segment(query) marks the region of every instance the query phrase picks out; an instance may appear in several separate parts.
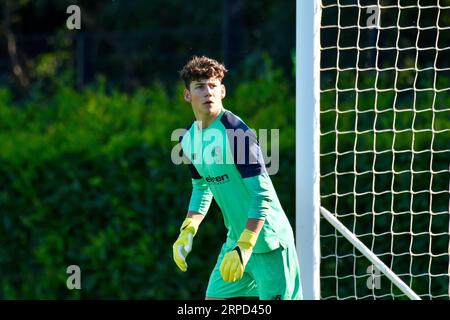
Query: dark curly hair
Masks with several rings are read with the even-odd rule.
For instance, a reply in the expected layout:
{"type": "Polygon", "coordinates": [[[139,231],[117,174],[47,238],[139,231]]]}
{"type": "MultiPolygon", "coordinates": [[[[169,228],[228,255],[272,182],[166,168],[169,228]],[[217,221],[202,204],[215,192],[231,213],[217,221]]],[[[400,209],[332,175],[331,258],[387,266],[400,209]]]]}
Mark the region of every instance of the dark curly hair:
{"type": "Polygon", "coordinates": [[[199,57],[194,55],[187,63],[180,72],[180,75],[185,84],[186,88],[189,89],[189,86],[192,81],[197,81],[202,79],[215,78],[219,79],[221,82],[225,75],[228,71],[224,65],[213,59],[203,56],[199,57]]]}

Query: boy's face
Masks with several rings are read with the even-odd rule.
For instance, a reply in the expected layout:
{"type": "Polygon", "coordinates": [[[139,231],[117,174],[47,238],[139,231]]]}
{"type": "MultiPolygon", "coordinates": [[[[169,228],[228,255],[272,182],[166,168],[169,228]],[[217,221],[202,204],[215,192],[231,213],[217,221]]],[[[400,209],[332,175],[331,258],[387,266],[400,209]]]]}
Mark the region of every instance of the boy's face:
{"type": "Polygon", "coordinates": [[[219,79],[215,78],[211,78],[207,79],[204,79],[192,81],[189,86],[189,90],[187,89],[184,90],[184,99],[192,104],[193,110],[196,115],[202,116],[214,115],[218,113],[222,108],[222,100],[225,96],[226,91],[224,86],[219,79]]]}

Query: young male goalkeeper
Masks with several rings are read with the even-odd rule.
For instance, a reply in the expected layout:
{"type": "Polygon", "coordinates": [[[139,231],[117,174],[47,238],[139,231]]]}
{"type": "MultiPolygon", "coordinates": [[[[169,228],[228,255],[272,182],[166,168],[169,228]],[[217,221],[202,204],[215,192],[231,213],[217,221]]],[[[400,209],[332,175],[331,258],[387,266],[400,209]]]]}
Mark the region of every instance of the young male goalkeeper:
{"type": "Polygon", "coordinates": [[[228,230],[227,239],[222,248],[210,277],[206,292],[206,299],[223,299],[235,297],[258,297],[262,299],[302,299],[299,268],[292,228],[282,208],[271,181],[267,173],[262,155],[256,136],[240,118],[224,108],[222,104],[226,91],[222,81],[227,71],[223,65],[212,59],[203,56],[192,58],[183,68],[180,73],[185,83],[184,99],[191,104],[196,121],[192,123],[180,140],[184,155],[190,160],[188,165],[191,173],[193,187],[187,216],[180,228],[180,234],[173,246],[173,259],[182,272],[187,270],[186,258],[192,248],[193,239],[214,197],[223,215],[225,225],[228,230]]]}

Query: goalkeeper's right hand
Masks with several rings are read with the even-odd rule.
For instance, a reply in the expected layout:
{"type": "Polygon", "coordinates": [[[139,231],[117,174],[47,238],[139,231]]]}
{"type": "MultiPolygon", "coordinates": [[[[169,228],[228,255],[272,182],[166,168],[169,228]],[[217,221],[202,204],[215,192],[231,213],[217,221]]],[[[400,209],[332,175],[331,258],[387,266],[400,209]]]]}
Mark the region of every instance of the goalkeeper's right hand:
{"type": "Polygon", "coordinates": [[[173,245],[173,257],[175,262],[181,271],[185,272],[187,269],[186,257],[191,252],[192,246],[193,238],[197,232],[198,226],[192,218],[186,218],[183,223],[180,229],[180,235],[176,241],[173,245]]]}

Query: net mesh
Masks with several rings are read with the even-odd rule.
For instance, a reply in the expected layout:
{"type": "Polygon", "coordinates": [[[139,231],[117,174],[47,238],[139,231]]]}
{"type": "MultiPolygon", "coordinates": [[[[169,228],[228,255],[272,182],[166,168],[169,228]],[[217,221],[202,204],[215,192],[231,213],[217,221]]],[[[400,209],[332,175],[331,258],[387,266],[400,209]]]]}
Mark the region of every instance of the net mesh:
{"type": "MultiPolygon", "coordinates": [[[[320,90],[321,98],[320,127],[321,205],[332,213],[423,299],[449,299],[449,255],[450,135],[450,1],[393,1],[321,0],[322,13],[320,31],[320,90]]],[[[407,297],[401,292],[323,218],[321,224],[321,299],[402,299],[407,297]]]]}

